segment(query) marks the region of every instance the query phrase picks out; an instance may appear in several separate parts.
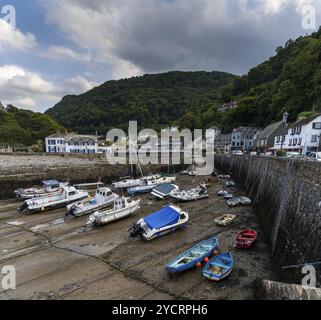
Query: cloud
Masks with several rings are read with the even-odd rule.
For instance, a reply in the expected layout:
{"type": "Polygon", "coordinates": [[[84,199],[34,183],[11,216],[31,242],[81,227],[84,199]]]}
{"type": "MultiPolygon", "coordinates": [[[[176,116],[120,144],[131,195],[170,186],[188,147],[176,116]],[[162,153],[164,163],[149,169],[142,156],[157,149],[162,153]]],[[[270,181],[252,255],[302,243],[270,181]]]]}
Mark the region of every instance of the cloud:
{"type": "Polygon", "coordinates": [[[96,84],[97,86],[99,84],[89,81],[83,77],[78,75],[78,76],[73,77],[65,80],[65,85],[66,91],[70,94],[78,94],[86,92],[93,88],[96,84]]]}
{"type": "Polygon", "coordinates": [[[69,60],[77,60],[83,62],[90,62],[91,60],[91,55],[89,54],[78,53],[70,48],[62,46],[52,45],[47,50],[42,52],[41,55],[43,57],[58,61],[69,60]]]}
{"type": "Polygon", "coordinates": [[[81,94],[91,89],[99,83],[95,82],[89,81],[87,79],[79,75],[67,79],[63,81],[63,85],[61,86],[45,79],[39,74],[16,65],[4,65],[0,67],[0,99],[3,104],[12,104],[21,108],[30,108],[36,111],[44,110],[56,103],[65,95],[70,94],[81,94]]]}
{"type": "Polygon", "coordinates": [[[36,107],[40,103],[57,101],[60,99],[61,89],[54,85],[52,82],[44,80],[39,74],[29,71],[15,65],[5,65],[0,67],[0,95],[1,99],[4,104],[12,104],[21,107],[36,107]]]}
{"type": "Polygon", "coordinates": [[[245,73],[251,67],[263,61],[274,53],[275,48],[291,38],[310,32],[302,29],[301,22],[302,18],[299,8],[305,4],[314,4],[320,13],[320,2],[316,0],[195,0],[187,2],[184,0],[98,0],[94,2],[89,0],[73,0],[67,1],[54,0],[45,2],[46,23],[56,26],[66,38],[85,49],[92,52],[93,63],[103,63],[111,71],[114,78],[119,78],[133,76],[143,73],[161,72],[175,69],[186,70],[221,70],[237,73],[245,73]]]}
{"type": "Polygon", "coordinates": [[[14,28],[8,23],[4,20],[0,18],[0,51],[16,50],[23,51],[32,49],[37,45],[36,40],[34,35],[30,33],[25,33],[27,34],[22,33],[19,29],[14,28]]]}

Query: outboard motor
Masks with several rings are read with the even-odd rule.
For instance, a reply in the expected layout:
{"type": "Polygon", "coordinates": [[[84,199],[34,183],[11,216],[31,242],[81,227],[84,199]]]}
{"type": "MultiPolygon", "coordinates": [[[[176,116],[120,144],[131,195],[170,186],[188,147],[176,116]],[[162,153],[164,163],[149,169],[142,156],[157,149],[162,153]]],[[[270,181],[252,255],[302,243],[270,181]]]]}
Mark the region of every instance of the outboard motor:
{"type": "Polygon", "coordinates": [[[26,201],[25,200],[21,206],[16,209],[18,212],[22,212],[28,208],[28,205],[26,201]]]}
{"type": "Polygon", "coordinates": [[[135,223],[128,231],[130,231],[130,238],[133,238],[140,237],[143,232],[143,230],[141,226],[135,223]]]}

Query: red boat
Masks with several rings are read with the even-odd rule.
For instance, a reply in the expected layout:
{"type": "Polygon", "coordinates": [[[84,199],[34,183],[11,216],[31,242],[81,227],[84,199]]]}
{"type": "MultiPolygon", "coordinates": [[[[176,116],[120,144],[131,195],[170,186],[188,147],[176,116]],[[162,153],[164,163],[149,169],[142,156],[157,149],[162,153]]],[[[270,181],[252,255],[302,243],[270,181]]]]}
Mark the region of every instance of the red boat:
{"type": "Polygon", "coordinates": [[[235,241],[234,247],[240,249],[248,249],[252,247],[254,245],[257,238],[257,232],[253,230],[249,229],[247,229],[242,231],[236,236],[235,241]]]}

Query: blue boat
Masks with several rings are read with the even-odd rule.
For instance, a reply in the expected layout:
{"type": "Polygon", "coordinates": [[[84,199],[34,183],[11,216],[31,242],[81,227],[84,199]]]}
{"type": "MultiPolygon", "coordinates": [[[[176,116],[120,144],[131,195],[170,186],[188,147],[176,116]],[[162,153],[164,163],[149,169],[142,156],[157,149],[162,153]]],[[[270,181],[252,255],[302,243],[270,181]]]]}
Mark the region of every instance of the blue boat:
{"type": "Polygon", "coordinates": [[[202,272],[204,277],[214,281],[220,281],[227,277],[232,271],[234,265],[233,258],[232,254],[229,252],[225,252],[214,257],[207,263],[202,272]]]}
{"type": "Polygon", "coordinates": [[[184,252],[177,257],[165,266],[169,272],[174,273],[181,272],[195,267],[198,263],[202,263],[204,260],[212,255],[219,245],[219,239],[215,237],[206,240],[201,242],[189,249],[184,252]]]}

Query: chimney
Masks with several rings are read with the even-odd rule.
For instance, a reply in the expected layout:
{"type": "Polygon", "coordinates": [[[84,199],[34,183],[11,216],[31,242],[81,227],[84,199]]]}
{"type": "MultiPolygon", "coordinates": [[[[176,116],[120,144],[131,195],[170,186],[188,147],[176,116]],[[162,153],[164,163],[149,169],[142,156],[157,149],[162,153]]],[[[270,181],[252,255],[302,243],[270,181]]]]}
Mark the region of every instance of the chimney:
{"type": "Polygon", "coordinates": [[[283,115],[283,123],[287,124],[288,119],[289,115],[286,111],[283,115]]]}

